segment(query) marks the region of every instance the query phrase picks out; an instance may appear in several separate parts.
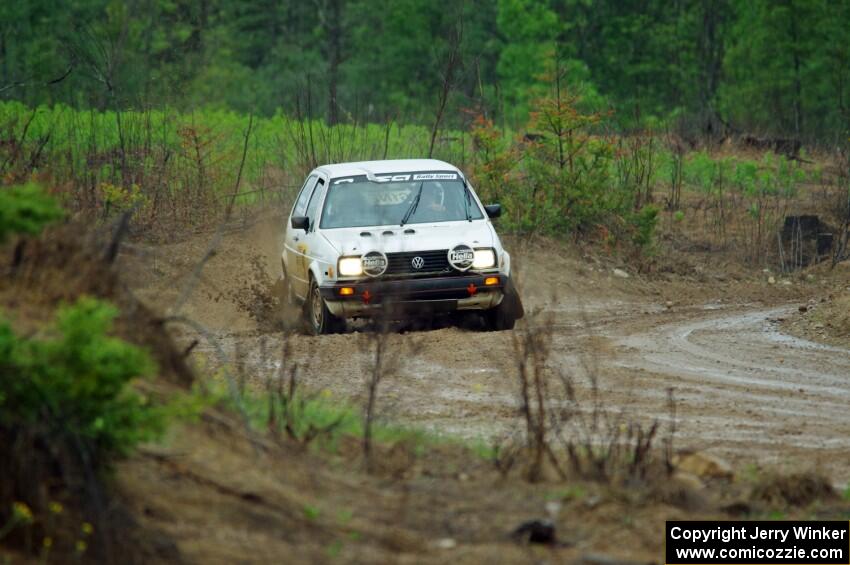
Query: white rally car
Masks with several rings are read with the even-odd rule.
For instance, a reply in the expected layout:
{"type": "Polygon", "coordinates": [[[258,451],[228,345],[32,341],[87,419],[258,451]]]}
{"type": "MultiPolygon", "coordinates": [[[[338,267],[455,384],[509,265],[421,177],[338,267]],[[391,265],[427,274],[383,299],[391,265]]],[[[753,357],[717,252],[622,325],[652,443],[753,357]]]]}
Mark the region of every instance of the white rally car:
{"type": "Polygon", "coordinates": [[[309,332],[320,335],[344,330],[346,318],[385,316],[391,319],[403,319],[427,313],[479,312],[486,328],[494,330],[511,329],[523,313],[522,304],[511,280],[511,256],[504,250],[490,219],[501,215],[500,204],[483,206],[460,170],[440,160],[423,159],[357,162],[320,166],[309,174],[296,200],[287,223],[282,261],[282,282],[288,303],[303,304],[303,314],[309,332]]]}

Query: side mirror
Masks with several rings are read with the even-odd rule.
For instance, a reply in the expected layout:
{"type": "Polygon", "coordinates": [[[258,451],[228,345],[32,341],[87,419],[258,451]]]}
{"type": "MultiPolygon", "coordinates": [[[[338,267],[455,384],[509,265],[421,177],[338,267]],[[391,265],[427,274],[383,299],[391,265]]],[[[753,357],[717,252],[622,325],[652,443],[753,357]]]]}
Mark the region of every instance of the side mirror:
{"type": "Polygon", "coordinates": [[[307,231],[309,227],[309,218],[305,216],[293,216],[291,219],[291,227],[294,229],[299,229],[307,231]]]}
{"type": "Polygon", "coordinates": [[[489,218],[496,218],[501,217],[502,209],[500,204],[492,204],[488,205],[485,205],[484,208],[489,218]]]}

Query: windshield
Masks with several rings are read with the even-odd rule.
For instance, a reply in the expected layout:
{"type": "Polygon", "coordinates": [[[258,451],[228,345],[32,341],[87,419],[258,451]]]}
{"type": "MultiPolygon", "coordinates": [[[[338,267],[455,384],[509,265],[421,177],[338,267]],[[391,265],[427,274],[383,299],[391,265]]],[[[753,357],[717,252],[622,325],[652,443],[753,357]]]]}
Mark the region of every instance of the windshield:
{"type": "Polygon", "coordinates": [[[333,180],[326,198],[320,225],[323,229],[334,228],[416,224],[480,219],[484,217],[476,201],[455,173],[423,174],[396,174],[385,177],[379,177],[377,182],[368,180],[366,176],[351,177],[333,180]]]}

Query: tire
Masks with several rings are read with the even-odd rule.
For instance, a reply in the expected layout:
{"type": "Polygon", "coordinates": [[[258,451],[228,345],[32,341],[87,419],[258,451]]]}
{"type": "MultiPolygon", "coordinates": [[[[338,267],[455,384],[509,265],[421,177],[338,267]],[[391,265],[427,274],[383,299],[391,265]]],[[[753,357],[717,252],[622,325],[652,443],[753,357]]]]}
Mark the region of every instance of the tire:
{"type": "Polygon", "coordinates": [[[523,318],[524,312],[518,293],[509,279],[505,289],[505,294],[500,304],[494,308],[485,311],[482,316],[486,331],[502,331],[514,329],[517,319],[523,318]]]}
{"type": "Polygon", "coordinates": [[[515,327],[516,319],[510,309],[506,307],[507,296],[502,302],[496,307],[486,311],[483,314],[484,325],[486,331],[501,331],[510,330],[515,327]]]}
{"type": "Polygon", "coordinates": [[[343,332],[345,329],[345,320],[335,316],[329,311],[325,302],[320,293],[319,288],[315,280],[311,280],[309,291],[304,303],[303,316],[307,332],[311,335],[323,335],[343,332]]]}

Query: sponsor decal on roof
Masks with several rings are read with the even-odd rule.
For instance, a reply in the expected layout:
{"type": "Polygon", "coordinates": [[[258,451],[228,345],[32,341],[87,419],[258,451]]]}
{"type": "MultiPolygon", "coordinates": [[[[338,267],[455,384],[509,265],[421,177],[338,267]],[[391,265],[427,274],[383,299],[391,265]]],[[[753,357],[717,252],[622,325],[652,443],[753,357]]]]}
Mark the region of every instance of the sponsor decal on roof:
{"type": "Polygon", "coordinates": [[[427,174],[417,174],[413,175],[413,180],[457,180],[458,175],[454,173],[429,173],[427,174]]]}
{"type": "MultiPolygon", "coordinates": [[[[373,180],[378,183],[395,182],[424,181],[429,180],[457,180],[461,177],[456,173],[438,172],[432,173],[399,173],[387,175],[374,175],[373,180]]],[[[334,179],[333,185],[353,183],[359,181],[368,180],[365,175],[358,175],[356,176],[334,179]]]]}

